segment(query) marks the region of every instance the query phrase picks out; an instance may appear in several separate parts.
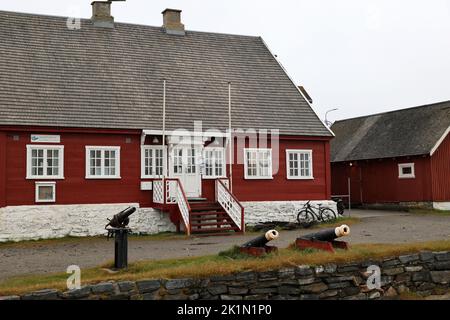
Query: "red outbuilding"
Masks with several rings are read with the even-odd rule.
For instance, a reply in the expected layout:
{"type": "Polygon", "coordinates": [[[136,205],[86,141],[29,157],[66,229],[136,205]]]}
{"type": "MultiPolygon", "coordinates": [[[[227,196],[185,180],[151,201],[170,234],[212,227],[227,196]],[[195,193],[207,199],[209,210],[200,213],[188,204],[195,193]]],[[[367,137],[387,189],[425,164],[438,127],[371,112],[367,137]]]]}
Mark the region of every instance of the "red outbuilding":
{"type": "Polygon", "coordinates": [[[135,232],[152,233],[181,229],[189,233],[207,234],[234,231],[243,232],[246,224],[268,221],[294,221],[298,210],[307,199],[331,205],[330,141],[333,135],[317,116],[302,92],[289,77],[260,37],[188,31],[181,22],[179,10],[165,9],[163,27],[115,23],[110,14],[111,2],[95,1],[93,5],[93,18],[89,20],[5,12],[0,12],[0,184],[0,241],[102,234],[107,218],[128,206],[137,206],[139,211],[131,217],[131,227],[135,232]]]}
{"type": "Polygon", "coordinates": [[[350,193],[352,204],[363,205],[387,205],[421,207],[450,210],[450,101],[339,121],[333,124],[332,129],[336,136],[331,143],[332,179],[332,194],[337,195],[346,195],[350,193]]]}

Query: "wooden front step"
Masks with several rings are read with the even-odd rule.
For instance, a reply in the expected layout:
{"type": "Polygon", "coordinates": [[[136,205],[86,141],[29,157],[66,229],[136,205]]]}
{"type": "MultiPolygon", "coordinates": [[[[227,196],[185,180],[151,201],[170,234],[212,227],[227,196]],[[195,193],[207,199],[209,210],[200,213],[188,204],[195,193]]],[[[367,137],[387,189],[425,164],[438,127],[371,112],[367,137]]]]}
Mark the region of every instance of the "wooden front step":
{"type": "Polygon", "coordinates": [[[233,221],[219,204],[214,202],[206,202],[197,201],[193,202],[189,202],[191,209],[190,215],[191,227],[191,233],[200,236],[216,236],[233,234],[233,231],[238,232],[240,231],[233,221]]]}
{"type": "Polygon", "coordinates": [[[209,211],[209,210],[207,211],[191,212],[191,217],[194,216],[199,216],[220,215],[224,215],[229,216],[223,211],[209,211]]]}
{"type": "Polygon", "coordinates": [[[231,226],[232,224],[232,222],[226,221],[221,221],[219,222],[198,223],[191,223],[191,227],[195,227],[212,226],[226,225],[231,226]]]}
{"type": "Polygon", "coordinates": [[[214,217],[209,217],[195,218],[191,217],[191,221],[194,222],[211,221],[224,221],[233,222],[233,220],[227,216],[216,216],[214,217]]]}
{"type": "Polygon", "coordinates": [[[199,228],[191,229],[191,233],[197,233],[197,232],[201,233],[212,232],[216,233],[224,231],[239,231],[239,228],[235,227],[227,227],[219,228],[215,227],[217,228],[199,228]]]}

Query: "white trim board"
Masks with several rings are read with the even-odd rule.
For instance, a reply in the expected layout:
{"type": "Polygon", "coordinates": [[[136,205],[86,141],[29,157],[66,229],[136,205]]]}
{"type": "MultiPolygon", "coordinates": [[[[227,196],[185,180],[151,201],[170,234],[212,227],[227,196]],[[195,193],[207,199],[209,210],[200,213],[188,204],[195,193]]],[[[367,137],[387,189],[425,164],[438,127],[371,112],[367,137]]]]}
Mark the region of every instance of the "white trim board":
{"type": "Polygon", "coordinates": [[[442,143],[450,132],[450,126],[449,126],[444,133],[440,138],[435,145],[431,150],[430,152],[430,156],[434,156],[433,155],[437,150],[442,143]]]}

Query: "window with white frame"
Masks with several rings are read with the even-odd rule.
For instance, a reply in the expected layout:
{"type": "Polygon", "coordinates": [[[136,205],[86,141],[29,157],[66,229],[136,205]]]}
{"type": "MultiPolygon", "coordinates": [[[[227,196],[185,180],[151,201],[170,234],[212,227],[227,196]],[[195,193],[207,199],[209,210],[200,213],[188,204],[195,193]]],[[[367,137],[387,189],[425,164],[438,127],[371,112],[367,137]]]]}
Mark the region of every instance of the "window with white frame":
{"type": "Polygon", "coordinates": [[[35,187],[35,202],[40,203],[51,203],[56,201],[56,183],[54,182],[36,182],[35,187]]]}
{"type": "Polygon", "coordinates": [[[286,150],[286,155],[287,177],[289,179],[313,179],[313,171],[312,166],[313,162],[312,157],[312,150],[286,150]]]}
{"type": "Polygon", "coordinates": [[[120,178],[120,147],[112,147],[86,146],[86,178],[91,179],[111,179],[120,178]]]}
{"type": "Polygon", "coordinates": [[[141,178],[155,178],[162,177],[165,169],[164,158],[165,160],[165,150],[163,146],[141,146],[141,178]]]}
{"type": "Polygon", "coordinates": [[[415,172],[414,163],[404,163],[398,165],[399,171],[399,178],[415,178],[415,172]]]}
{"type": "Polygon", "coordinates": [[[44,179],[48,178],[55,179],[64,179],[64,168],[63,164],[64,160],[64,146],[59,145],[55,146],[37,145],[27,145],[27,179],[44,179]]]}
{"type": "Polygon", "coordinates": [[[246,179],[272,179],[272,149],[244,149],[244,170],[246,179]]]}
{"type": "Polygon", "coordinates": [[[203,156],[204,160],[204,173],[203,178],[221,178],[225,177],[225,148],[221,148],[205,147],[203,156]]]}

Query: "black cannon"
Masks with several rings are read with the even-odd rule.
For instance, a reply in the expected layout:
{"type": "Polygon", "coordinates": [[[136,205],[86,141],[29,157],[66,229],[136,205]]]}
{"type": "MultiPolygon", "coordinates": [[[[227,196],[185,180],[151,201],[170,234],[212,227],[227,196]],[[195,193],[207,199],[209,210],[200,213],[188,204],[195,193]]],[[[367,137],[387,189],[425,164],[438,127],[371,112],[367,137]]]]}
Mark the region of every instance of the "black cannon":
{"type": "Polygon", "coordinates": [[[279,232],[275,230],[269,230],[264,234],[247,242],[240,247],[240,252],[256,256],[259,256],[266,253],[272,252],[277,250],[277,247],[273,246],[268,246],[267,243],[278,238],[279,236],[279,232]]]}
{"type": "Polygon", "coordinates": [[[350,234],[350,227],[346,225],[342,225],[333,229],[322,230],[315,233],[308,234],[301,237],[297,238],[296,242],[296,246],[301,249],[305,249],[309,248],[318,249],[334,252],[334,248],[348,249],[348,244],[343,241],[335,241],[335,239],[345,236],[350,234]]]}
{"type": "Polygon", "coordinates": [[[128,207],[128,208],[115,215],[114,215],[112,219],[108,219],[108,223],[105,227],[108,231],[108,227],[115,228],[125,228],[128,226],[129,222],[129,216],[135,212],[137,208],[133,207],[128,207]]]}
{"type": "Polygon", "coordinates": [[[342,225],[342,226],[331,229],[324,230],[314,233],[303,236],[301,237],[303,238],[312,240],[327,241],[332,241],[338,238],[348,235],[350,232],[350,228],[346,225],[342,225]]]}
{"type": "Polygon", "coordinates": [[[126,268],[128,265],[128,234],[132,231],[128,227],[130,215],[136,211],[136,208],[132,207],[128,207],[128,208],[113,216],[113,218],[107,220],[109,221],[105,228],[108,232],[108,239],[114,236],[115,240],[115,257],[114,268],[117,269],[126,268]]]}

